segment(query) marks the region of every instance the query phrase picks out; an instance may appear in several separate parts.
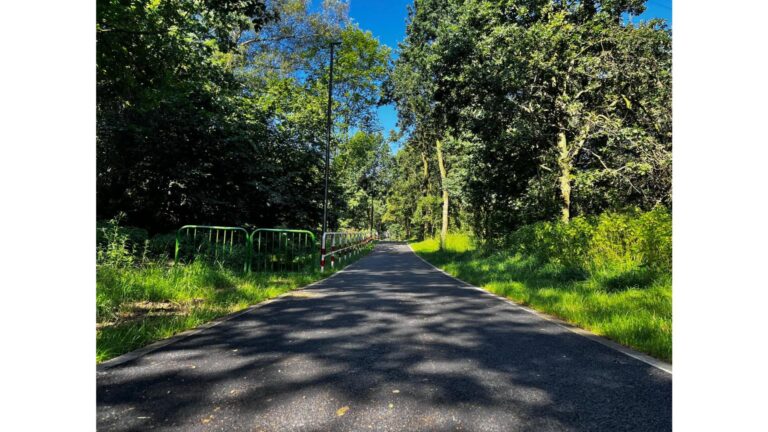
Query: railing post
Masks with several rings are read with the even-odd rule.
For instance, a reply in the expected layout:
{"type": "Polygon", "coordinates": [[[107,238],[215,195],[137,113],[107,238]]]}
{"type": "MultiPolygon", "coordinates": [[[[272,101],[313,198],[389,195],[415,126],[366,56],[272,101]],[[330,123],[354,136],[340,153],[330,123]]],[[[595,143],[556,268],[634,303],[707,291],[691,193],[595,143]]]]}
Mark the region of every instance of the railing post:
{"type": "Polygon", "coordinates": [[[334,232],[332,235],[331,233],[331,255],[331,267],[334,268],[335,266],[335,253],[334,255],[336,236],[334,232]]]}
{"type": "Polygon", "coordinates": [[[246,239],[246,261],[244,270],[247,274],[251,272],[252,260],[253,252],[252,254],[253,243],[252,234],[246,231],[245,235],[246,239]]]}
{"type": "Polygon", "coordinates": [[[320,264],[321,268],[321,272],[323,272],[324,271],[326,255],[326,239],[327,233],[323,233],[322,235],[321,246],[321,260],[320,264]]]}
{"type": "Polygon", "coordinates": [[[180,228],[176,233],[175,253],[174,256],[174,267],[176,264],[177,266],[180,249],[180,236],[181,230],[184,228],[180,228]]]}

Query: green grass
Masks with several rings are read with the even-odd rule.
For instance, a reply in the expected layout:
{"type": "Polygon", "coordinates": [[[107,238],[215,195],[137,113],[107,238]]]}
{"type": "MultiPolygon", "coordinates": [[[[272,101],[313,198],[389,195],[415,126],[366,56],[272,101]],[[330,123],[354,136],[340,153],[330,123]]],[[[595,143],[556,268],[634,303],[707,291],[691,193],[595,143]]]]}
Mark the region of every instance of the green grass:
{"type": "MultiPolygon", "coordinates": [[[[172,267],[164,263],[153,262],[140,266],[101,265],[97,267],[97,346],[96,359],[99,363],[159,340],[198,326],[215,318],[241,310],[331,275],[335,270],[323,272],[316,271],[301,273],[252,273],[248,274],[201,262],[172,267]]],[[[352,258],[343,264],[348,265],[356,259],[352,258]]],[[[335,272],[343,267],[337,265],[335,272]]],[[[371,251],[370,245],[365,252],[371,251]]]]}
{"type": "Polygon", "coordinates": [[[596,271],[573,270],[556,263],[542,263],[532,257],[506,251],[485,251],[475,246],[467,234],[450,234],[444,251],[439,251],[439,243],[435,238],[413,243],[412,247],[420,256],[454,276],[514,301],[560,318],[625,345],[666,361],[672,361],[672,287],[670,273],[652,273],[641,267],[613,266],[596,271]]]}

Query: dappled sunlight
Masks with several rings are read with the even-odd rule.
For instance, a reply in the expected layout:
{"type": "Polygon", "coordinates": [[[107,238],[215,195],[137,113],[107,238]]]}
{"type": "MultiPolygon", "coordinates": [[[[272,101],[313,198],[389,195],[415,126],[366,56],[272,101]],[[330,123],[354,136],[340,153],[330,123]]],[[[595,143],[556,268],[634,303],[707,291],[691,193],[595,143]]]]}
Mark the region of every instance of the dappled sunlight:
{"type": "Polygon", "coordinates": [[[202,423],[203,417],[211,427],[221,427],[223,419],[238,418],[251,430],[302,430],[375,429],[383,422],[399,430],[423,427],[432,430],[509,430],[524,424],[527,428],[565,430],[575,429],[610,430],[635,425],[637,430],[663,430],[669,419],[669,377],[658,370],[596,344],[513,306],[459,285],[414,257],[403,245],[383,243],[358,266],[293,296],[275,301],[131,362],[98,374],[99,430],[129,431],[143,428],[139,417],[149,418],[156,427],[173,429],[202,423]],[[630,398],[626,392],[627,385],[634,387],[630,398]],[[647,413],[667,413],[649,418],[647,413]]]}
{"type": "MultiPolygon", "coordinates": [[[[316,271],[303,273],[244,273],[196,261],[189,264],[169,267],[158,263],[149,263],[143,266],[100,266],[97,272],[97,362],[104,361],[157,340],[169,337],[181,331],[195,327],[220,316],[235,312],[313,282],[334,271],[328,271],[323,275],[316,271]]],[[[353,259],[343,265],[353,263],[353,259]]],[[[341,264],[336,270],[342,269],[341,264]]]]}
{"type": "Polygon", "coordinates": [[[571,322],[621,343],[648,353],[665,360],[671,360],[671,277],[667,274],[659,274],[645,271],[637,267],[626,268],[621,265],[601,270],[592,275],[584,270],[571,268],[555,263],[537,263],[533,258],[517,254],[497,253],[486,257],[480,251],[455,253],[439,250],[439,242],[427,240],[411,245],[421,256],[456,277],[482,287],[489,291],[571,322]]]}

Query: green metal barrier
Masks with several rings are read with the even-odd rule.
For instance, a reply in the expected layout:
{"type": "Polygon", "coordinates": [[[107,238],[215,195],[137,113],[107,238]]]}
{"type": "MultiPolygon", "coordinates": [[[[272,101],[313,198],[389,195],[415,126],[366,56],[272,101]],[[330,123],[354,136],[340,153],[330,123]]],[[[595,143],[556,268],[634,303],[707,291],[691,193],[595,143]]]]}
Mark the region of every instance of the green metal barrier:
{"type": "Polygon", "coordinates": [[[318,247],[315,236],[312,232],[306,230],[292,229],[273,229],[261,228],[253,231],[250,236],[252,250],[251,271],[296,271],[309,270],[318,257],[318,247]]]}
{"type": "Polygon", "coordinates": [[[251,246],[251,238],[246,229],[238,227],[208,226],[199,225],[185,225],[176,232],[176,240],[174,262],[187,262],[197,259],[202,259],[235,268],[241,268],[247,272],[250,268],[252,247],[251,246]]]}

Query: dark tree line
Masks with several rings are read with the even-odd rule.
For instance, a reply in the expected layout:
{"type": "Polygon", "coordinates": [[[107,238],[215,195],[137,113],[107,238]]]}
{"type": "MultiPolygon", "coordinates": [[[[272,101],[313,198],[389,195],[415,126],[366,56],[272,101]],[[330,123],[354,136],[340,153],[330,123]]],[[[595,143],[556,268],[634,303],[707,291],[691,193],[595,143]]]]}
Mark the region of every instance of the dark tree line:
{"type": "MultiPolygon", "coordinates": [[[[351,127],[373,137],[373,147],[384,139],[374,128],[375,107],[389,59],[389,50],[349,21],[346,15],[347,3],[340,1],[325,2],[323,11],[309,12],[310,2],[302,0],[155,0],[98,0],[97,9],[97,219],[108,219],[123,211],[127,216],[126,223],[159,233],[187,224],[319,227],[322,214],[325,114],[328,80],[327,43],[332,40],[342,41],[336,60],[333,157],[344,155],[351,127]]],[[[359,193],[357,185],[344,180],[348,175],[334,162],[330,188],[331,226],[363,226],[368,220],[349,209],[349,197],[359,193]]]]}

